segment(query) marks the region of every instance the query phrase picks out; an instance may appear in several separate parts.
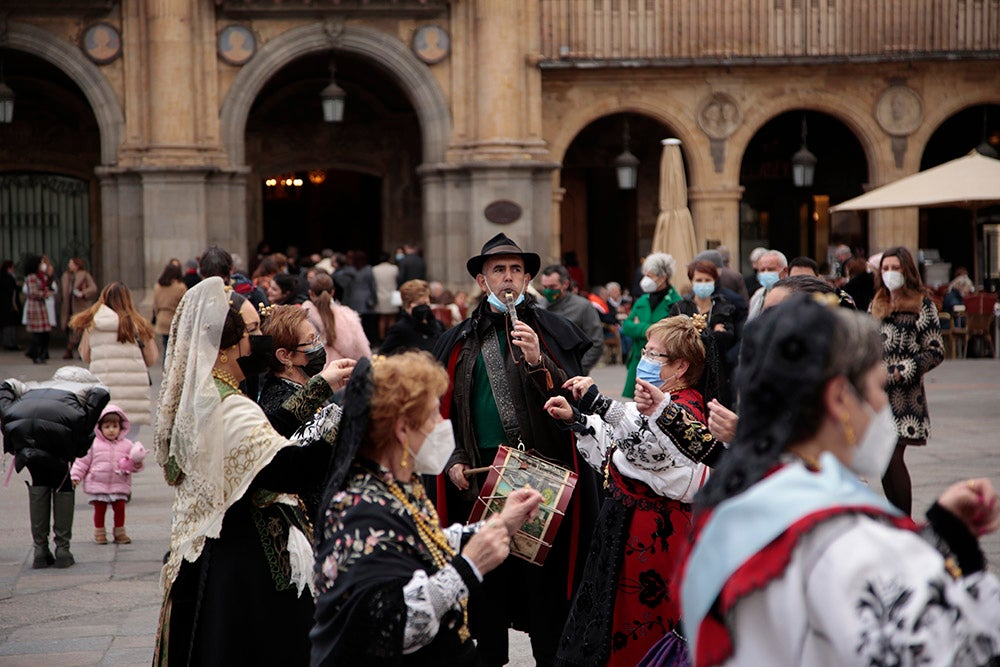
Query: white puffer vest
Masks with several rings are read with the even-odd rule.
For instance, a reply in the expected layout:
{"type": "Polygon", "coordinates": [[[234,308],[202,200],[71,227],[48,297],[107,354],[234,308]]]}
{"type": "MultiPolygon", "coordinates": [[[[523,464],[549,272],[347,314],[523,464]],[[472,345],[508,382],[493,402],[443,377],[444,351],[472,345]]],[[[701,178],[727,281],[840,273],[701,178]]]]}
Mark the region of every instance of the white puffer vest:
{"type": "MultiPolygon", "coordinates": [[[[119,318],[116,312],[102,304],[95,314],[89,340],[91,360],[89,368],[110,391],[111,401],[119,406],[134,424],[151,424],[150,380],[141,349],[137,343],[119,343],[117,337],[119,318]]],[[[145,344],[156,344],[151,339],[145,344]]]]}

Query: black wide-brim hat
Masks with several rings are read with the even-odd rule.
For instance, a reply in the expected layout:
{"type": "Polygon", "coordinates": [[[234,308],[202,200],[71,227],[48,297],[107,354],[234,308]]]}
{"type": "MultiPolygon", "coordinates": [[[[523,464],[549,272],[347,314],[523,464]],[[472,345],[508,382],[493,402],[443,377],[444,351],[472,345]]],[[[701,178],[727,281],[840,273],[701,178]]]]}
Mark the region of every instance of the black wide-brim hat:
{"type": "Polygon", "coordinates": [[[488,258],[496,256],[519,256],[523,259],[525,272],[533,277],[539,272],[541,260],[539,254],[523,252],[517,244],[503,233],[499,233],[484,244],[480,255],[470,258],[467,262],[467,270],[473,278],[482,273],[483,265],[488,258]]]}

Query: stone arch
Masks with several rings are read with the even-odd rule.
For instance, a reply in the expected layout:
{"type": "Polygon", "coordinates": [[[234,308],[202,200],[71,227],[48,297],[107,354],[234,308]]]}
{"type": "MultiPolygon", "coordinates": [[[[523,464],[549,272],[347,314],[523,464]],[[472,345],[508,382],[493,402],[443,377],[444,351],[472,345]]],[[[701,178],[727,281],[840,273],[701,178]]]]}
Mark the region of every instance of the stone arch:
{"type": "Polygon", "coordinates": [[[59,68],[77,84],[87,99],[96,118],[100,132],[101,162],[102,166],[112,166],[116,164],[124,126],[124,116],[117,96],[98,67],[89,61],[77,48],[45,30],[29,24],[11,22],[8,26],[5,40],[0,41],[0,45],[32,54],[59,68]]]}
{"type": "Polygon", "coordinates": [[[928,142],[941,127],[946,122],[955,115],[971,107],[986,105],[1000,105],[1000,98],[991,89],[983,89],[975,95],[950,97],[947,103],[936,105],[930,110],[925,109],[925,116],[924,121],[911,138],[919,144],[921,153],[925,150],[928,142]]]}
{"type": "Polygon", "coordinates": [[[827,114],[842,123],[854,134],[861,146],[868,164],[869,182],[878,183],[888,177],[890,169],[894,169],[890,153],[884,149],[889,140],[872,115],[864,113],[867,108],[862,105],[850,106],[841,96],[814,90],[806,101],[799,94],[753,100],[753,104],[746,104],[743,123],[729,139],[724,173],[727,179],[738,183],[742,161],[750,143],[764,125],[783,113],[799,110],[815,111],[827,114]]]}
{"type": "Polygon", "coordinates": [[[581,105],[565,117],[560,123],[549,143],[552,157],[561,164],[569,147],[577,136],[594,121],[607,116],[625,113],[633,113],[649,117],[674,130],[681,141],[682,152],[688,165],[689,188],[699,185],[700,175],[711,172],[711,160],[699,152],[690,148],[695,145],[694,134],[696,130],[685,117],[672,114],[662,106],[630,100],[628,104],[622,104],[616,99],[607,98],[599,104],[581,105]]]}
{"type": "Polygon", "coordinates": [[[414,106],[422,131],[423,160],[427,164],[443,162],[446,150],[451,137],[451,120],[449,108],[442,92],[427,66],[421,62],[397,39],[379,30],[363,26],[332,26],[328,24],[316,23],[292,29],[269,41],[241,70],[233,81],[222,105],[220,116],[222,138],[232,166],[243,166],[245,159],[245,131],[249,112],[254,101],[268,80],[283,67],[301,56],[329,50],[342,51],[362,56],[376,63],[399,84],[414,106]]]}

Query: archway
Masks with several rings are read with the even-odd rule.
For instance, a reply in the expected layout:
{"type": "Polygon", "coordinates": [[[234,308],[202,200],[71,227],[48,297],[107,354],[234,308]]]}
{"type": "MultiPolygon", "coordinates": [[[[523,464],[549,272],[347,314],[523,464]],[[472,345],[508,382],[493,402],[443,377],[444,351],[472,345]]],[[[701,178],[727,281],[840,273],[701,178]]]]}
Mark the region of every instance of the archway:
{"type": "MultiPolygon", "coordinates": [[[[347,59],[365,63],[381,77],[393,82],[412,106],[419,124],[421,148],[413,167],[435,165],[444,161],[445,151],[451,138],[451,120],[447,103],[436,81],[427,66],[419,61],[399,39],[374,28],[328,22],[308,25],[293,29],[268,42],[239,73],[233,82],[223,104],[220,116],[222,137],[232,166],[240,169],[247,164],[247,123],[253,105],[267,84],[284,68],[298,59],[319,54],[337,53],[338,60],[347,59]]],[[[421,225],[408,231],[408,238],[425,237],[428,231],[422,227],[427,205],[425,196],[421,204],[421,225]]],[[[248,200],[252,202],[257,198],[258,183],[250,178],[248,200]]],[[[401,240],[383,235],[382,244],[395,244],[401,240]]],[[[258,226],[249,236],[260,236],[263,230],[258,226]]]]}
{"type": "Polygon", "coordinates": [[[828,262],[834,245],[843,243],[858,251],[867,251],[867,218],[863,215],[838,214],[832,219],[827,211],[828,205],[862,194],[862,185],[868,181],[868,168],[863,147],[850,128],[834,116],[820,112],[800,109],[784,112],[764,124],[751,139],[741,161],[740,184],[745,188],[740,210],[740,234],[741,256],[745,259],[754,247],[761,246],[780,250],[790,259],[799,255],[814,258],[821,266],[828,262]],[[803,126],[805,130],[807,149],[817,158],[813,183],[799,187],[793,182],[792,157],[803,146],[803,126]]]}
{"type": "Polygon", "coordinates": [[[95,118],[100,132],[100,165],[113,166],[117,161],[118,150],[124,128],[124,116],[119,102],[108,81],[97,67],[86,59],[77,48],[43,29],[27,24],[12,22],[7,26],[6,42],[0,42],[0,46],[31,54],[55,66],[74,82],[88,102],[95,118]]]}
{"type": "Polygon", "coordinates": [[[57,272],[62,272],[71,256],[83,259],[88,269],[95,270],[100,229],[99,189],[95,169],[101,162],[102,140],[98,121],[84,92],[69,75],[49,61],[26,51],[0,48],[5,80],[16,96],[12,122],[0,124],[0,257],[18,262],[29,254],[47,254],[57,272]]]}
{"type": "Polygon", "coordinates": [[[562,251],[575,253],[587,283],[580,288],[589,289],[590,285],[616,281],[628,290],[641,257],[649,252],[657,218],[661,140],[676,134],[657,119],[634,113],[619,113],[598,118],[579,131],[568,147],[562,162],[561,183],[564,193],[560,207],[560,239],[562,251]],[[639,160],[636,189],[619,190],[615,170],[615,159],[623,152],[626,123],[629,149],[639,160]]]}
{"type": "MultiPolygon", "coordinates": [[[[979,263],[981,275],[975,279],[977,283],[981,281],[995,291],[1000,283],[1000,206],[979,208],[975,213],[975,229],[972,212],[954,207],[920,210],[919,246],[923,251],[925,281],[931,286],[943,284],[953,278],[957,268],[965,268],[971,275],[974,264],[973,249],[978,244],[980,251],[979,263]],[[974,234],[979,236],[977,244],[972,243],[974,234]]],[[[968,107],[951,115],[936,128],[928,140],[921,157],[920,170],[926,170],[967,154],[975,148],[992,157],[1000,156],[1000,104],[987,104],[968,107]]]]}
{"type": "Polygon", "coordinates": [[[261,90],[249,114],[246,135],[246,159],[251,168],[250,225],[274,250],[292,245],[309,254],[327,247],[338,251],[361,250],[374,259],[389,245],[420,237],[422,200],[416,168],[421,164],[421,128],[417,114],[402,90],[368,59],[344,53],[322,52],[300,57],[277,72],[261,90]],[[336,58],[336,82],[347,94],[344,119],[336,123],[323,122],[319,93],[330,81],[329,62],[336,58]]]}

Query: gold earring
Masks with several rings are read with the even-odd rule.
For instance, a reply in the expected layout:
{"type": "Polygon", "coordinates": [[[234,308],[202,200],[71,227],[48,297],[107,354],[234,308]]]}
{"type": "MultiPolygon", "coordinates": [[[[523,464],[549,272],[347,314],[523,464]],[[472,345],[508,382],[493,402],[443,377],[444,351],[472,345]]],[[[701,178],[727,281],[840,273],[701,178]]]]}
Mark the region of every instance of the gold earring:
{"type": "Polygon", "coordinates": [[[846,439],[849,446],[854,446],[856,443],[856,437],[853,428],[850,423],[848,415],[845,414],[842,419],[846,439]]]}
{"type": "Polygon", "coordinates": [[[409,468],[408,456],[409,456],[408,452],[404,450],[402,458],[400,462],[400,467],[404,469],[409,468]]]}
{"type": "Polygon", "coordinates": [[[227,355],[225,351],[221,351],[220,354],[219,359],[221,363],[228,363],[229,360],[227,355]]]}

